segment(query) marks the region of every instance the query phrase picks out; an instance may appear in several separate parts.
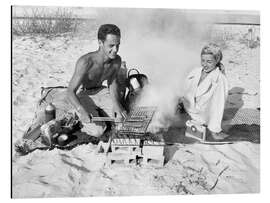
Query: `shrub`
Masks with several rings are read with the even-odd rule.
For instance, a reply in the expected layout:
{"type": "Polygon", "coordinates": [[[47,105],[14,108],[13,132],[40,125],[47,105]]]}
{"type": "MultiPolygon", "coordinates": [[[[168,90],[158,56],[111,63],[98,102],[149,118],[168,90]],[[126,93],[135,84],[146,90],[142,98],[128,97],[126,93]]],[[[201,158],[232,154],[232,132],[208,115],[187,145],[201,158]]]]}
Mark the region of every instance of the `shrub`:
{"type": "Polygon", "coordinates": [[[72,12],[66,9],[60,8],[53,12],[45,12],[44,9],[35,8],[31,10],[31,15],[26,12],[25,13],[22,17],[13,17],[12,20],[12,34],[15,35],[36,34],[53,35],[64,33],[72,32],[72,33],[76,32],[78,22],[74,16],[73,16],[72,12]]]}

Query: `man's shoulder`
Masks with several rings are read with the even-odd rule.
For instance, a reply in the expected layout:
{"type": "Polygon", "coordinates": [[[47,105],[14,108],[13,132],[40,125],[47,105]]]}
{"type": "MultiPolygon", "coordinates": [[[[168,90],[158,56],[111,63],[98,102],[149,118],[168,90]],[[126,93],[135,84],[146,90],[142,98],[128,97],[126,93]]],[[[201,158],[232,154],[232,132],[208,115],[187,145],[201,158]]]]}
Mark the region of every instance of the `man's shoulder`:
{"type": "Polygon", "coordinates": [[[90,53],[85,54],[80,57],[77,61],[77,65],[89,68],[91,65],[92,64],[94,63],[95,59],[95,57],[94,52],[90,52],[90,53]]]}
{"type": "Polygon", "coordinates": [[[84,62],[93,61],[95,57],[95,53],[94,52],[90,52],[88,53],[87,53],[83,55],[80,57],[79,57],[78,61],[84,62]]]}

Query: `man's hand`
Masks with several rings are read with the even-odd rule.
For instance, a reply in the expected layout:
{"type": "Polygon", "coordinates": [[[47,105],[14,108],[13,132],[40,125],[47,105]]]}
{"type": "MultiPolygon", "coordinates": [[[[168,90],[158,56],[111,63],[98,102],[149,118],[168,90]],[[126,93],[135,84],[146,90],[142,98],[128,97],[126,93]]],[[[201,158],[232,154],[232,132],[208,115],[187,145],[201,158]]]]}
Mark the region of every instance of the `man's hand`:
{"type": "Polygon", "coordinates": [[[123,109],[116,109],[115,111],[114,109],[114,114],[116,118],[120,118],[124,120],[125,120],[127,116],[127,112],[123,109]]]}
{"type": "Polygon", "coordinates": [[[126,119],[127,117],[127,112],[124,110],[120,112],[121,115],[123,119],[126,119]]]}
{"type": "Polygon", "coordinates": [[[77,111],[78,115],[80,119],[83,124],[86,123],[90,123],[91,121],[90,115],[82,108],[78,108],[77,111]]]}

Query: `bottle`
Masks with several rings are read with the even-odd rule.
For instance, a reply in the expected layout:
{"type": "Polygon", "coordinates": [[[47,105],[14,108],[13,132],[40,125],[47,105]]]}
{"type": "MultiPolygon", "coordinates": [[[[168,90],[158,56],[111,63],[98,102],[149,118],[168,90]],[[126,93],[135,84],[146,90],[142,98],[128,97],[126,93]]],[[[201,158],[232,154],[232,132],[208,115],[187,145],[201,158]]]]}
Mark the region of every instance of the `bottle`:
{"type": "Polygon", "coordinates": [[[56,110],[55,106],[51,103],[49,103],[49,104],[45,109],[45,121],[46,123],[56,118],[56,110]]]}

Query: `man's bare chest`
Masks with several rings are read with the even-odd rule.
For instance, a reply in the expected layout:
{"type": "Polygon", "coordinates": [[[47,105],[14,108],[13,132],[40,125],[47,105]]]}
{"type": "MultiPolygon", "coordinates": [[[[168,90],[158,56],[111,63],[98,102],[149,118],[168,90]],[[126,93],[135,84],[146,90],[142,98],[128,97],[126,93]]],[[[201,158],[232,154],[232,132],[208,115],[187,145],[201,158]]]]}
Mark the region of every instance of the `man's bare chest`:
{"type": "Polygon", "coordinates": [[[92,81],[103,81],[108,79],[111,78],[114,72],[114,68],[111,66],[105,66],[101,67],[95,67],[91,68],[88,72],[88,76],[87,74],[89,80],[92,81]]]}

